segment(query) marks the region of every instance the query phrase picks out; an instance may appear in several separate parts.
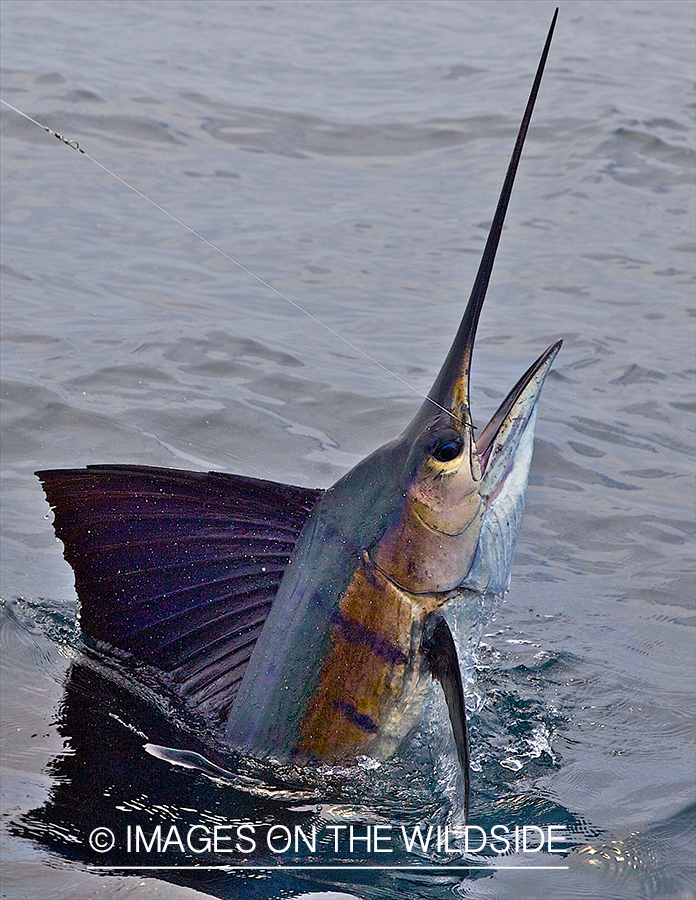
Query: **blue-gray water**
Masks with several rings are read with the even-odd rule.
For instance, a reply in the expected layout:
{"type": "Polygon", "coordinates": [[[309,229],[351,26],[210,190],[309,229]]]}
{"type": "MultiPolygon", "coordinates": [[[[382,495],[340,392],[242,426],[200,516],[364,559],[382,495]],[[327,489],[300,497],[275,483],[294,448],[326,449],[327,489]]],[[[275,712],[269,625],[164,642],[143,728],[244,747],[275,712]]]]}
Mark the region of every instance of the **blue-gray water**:
{"type": "MultiPolygon", "coordinates": [[[[474,415],[480,424],[543,347],[561,335],[566,341],[542,396],[531,481],[510,593],[482,642],[478,689],[487,699],[472,723],[474,814],[533,822],[536,816],[573,825],[576,842],[558,872],[512,870],[483,877],[331,873],[234,875],[211,884],[194,872],[182,888],[147,874],[93,875],[72,838],[120,803],[170,818],[185,809],[244,819],[260,808],[229,808],[226,789],[141,751],[151,709],[119,693],[118,680],[79,666],[73,579],[54,536],[34,469],[112,461],[217,470],[325,487],[371,450],[401,431],[421,400],[414,391],[354,351],[80,155],[3,107],[3,320],[2,543],[3,897],[12,898],[249,896],[274,897],[693,898],[694,782],[694,131],[694,10],[691,2],[562,2],[559,23],[481,324],[474,366],[474,415]],[[95,796],[74,797],[75,766],[89,758],[95,796]]],[[[419,390],[427,390],[449,346],[473,278],[553,5],[545,2],[119,2],[2,0],[2,97],[70,139],[419,390]]],[[[374,799],[380,815],[418,822],[420,810],[400,809],[398,796],[374,799]]],[[[264,808],[265,822],[294,816],[281,797],[264,808]]],[[[538,863],[519,854],[504,863],[538,863]]]]}

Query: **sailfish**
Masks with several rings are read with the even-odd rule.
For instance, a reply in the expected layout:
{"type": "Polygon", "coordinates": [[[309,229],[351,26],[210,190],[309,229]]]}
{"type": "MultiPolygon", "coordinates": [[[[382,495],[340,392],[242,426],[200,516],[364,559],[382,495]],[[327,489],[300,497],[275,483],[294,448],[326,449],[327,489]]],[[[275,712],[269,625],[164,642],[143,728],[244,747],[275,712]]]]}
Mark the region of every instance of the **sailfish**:
{"type": "Polygon", "coordinates": [[[54,514],[54,528],[75,575],[82,631],[88,641],[114,648],[157,670],[170,688],[221,730],[230,749],[259,758],[299,764],[351,764],[359,757],[390,758],[422,718],[425,699],[433,681],[439,682],[446,702],[468,802],[469,769],[465,697],[458,650],[446,613],[469,596],[502,595],[507,589],[524,503],[532,452],[535,415],[542,386],[562,341],[551,344],[523,374],[483,430],[475,433],[470,406],[470,372],[475,337],[515,177],[556,21],[555,11],[470,298],[450,350],[422,406],[402,434],[361,461],[328,490],[311,489],[235,475],[127,465],[91,465],[83,469],[37,471],[54,514]]]}

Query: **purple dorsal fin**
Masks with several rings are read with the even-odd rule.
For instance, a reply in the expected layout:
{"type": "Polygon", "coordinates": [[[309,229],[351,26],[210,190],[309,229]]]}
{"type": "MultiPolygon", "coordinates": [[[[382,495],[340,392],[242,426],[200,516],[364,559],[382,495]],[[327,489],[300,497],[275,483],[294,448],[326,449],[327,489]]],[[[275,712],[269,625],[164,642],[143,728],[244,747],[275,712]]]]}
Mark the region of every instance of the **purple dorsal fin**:
{"type": "Polygon", "coordinates": [[[74,570],[76,590],[81,603],[80,622],[85,636],[111,644],[170,675],[181,694],[205,716],[219,722],[225,719],[298,537],[321,491],[221,473],[202,473],[142,466],[102,465],[78,469],[37,471],[55,516],[54,527],[65,548],[64,556],[74,570]]]}

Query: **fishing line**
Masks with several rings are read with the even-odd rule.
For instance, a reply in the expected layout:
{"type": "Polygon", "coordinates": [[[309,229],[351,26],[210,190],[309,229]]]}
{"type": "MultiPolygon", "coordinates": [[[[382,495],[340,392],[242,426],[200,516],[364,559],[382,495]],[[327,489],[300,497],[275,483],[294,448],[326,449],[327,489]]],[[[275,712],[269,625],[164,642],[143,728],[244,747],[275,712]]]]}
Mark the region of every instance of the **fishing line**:
{"type": "Polygon", "coordinates": [[[101,169],[191,233],[251,277],[291,305],[363,357],[395,378],[407,387],[449,415],[461,422],[452,412],[441,405],[353,343],[281,291],[255,273],[210,240],[191,227],[178,217],[153,200],[123,178],[82,149],[77,141],[68,139],[2,99],[1,103],[84,156],[101,169]]]}

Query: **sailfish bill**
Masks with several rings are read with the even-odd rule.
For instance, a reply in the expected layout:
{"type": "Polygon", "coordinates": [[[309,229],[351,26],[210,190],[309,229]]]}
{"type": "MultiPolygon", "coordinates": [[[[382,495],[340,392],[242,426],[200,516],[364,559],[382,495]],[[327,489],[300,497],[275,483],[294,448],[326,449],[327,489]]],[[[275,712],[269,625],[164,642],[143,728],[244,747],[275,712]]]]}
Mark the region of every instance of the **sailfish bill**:
{"type": "Polygon", "coordinates": [[[115,465],[37,472],[55,515],[54,527],[75,574],[82,630],[88,639],[104,642],[163,672],[166,682],[202,715],[223,730],[231,749],[278,761],[352,763],[360,754],[387,759],[420,721],[432,680],[441,683],[468,798],[469,772],[464,689],[457,650],[446,616],[468,594],[501,594],[506,591],[524,505],[537,404],[546,375],[562,343],[558,340],[531,365],[475,440],[470,404],[470,371],[475,337],[517,168],[556,23],[555,11],[474,285],[455,340],[426,400],[402,434],[367,457],[327,490],[314,490],[234,475],[115,465]]]}

